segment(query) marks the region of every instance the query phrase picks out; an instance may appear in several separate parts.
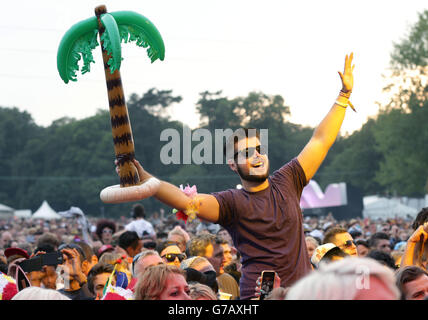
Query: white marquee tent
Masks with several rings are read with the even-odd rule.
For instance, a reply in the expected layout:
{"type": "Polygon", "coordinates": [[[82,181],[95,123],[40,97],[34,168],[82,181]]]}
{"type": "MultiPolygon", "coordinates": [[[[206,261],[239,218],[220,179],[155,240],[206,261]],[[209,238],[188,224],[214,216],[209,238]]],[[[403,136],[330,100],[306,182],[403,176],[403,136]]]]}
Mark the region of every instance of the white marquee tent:
{"type": "Polygon", "coordinates": [[[24,210],[15,210],[14,215],[15,216],[19,218],[31,218],[32,214],[31,210],[27,209],[22,209],[24,210]]]}
{"type": "Polygon", "coordinates": [[[0,213],[13,213],[14,209],[5,205],[1,204],[0,205],[0,213]]]}
{"type": "Polygon", "coordinates": [[[13,216],[14,210],[14,209],[5,205],[1,204],[0,205],[0,217],[5,218],[7,218],[13,216]]]}
{"type": "Polygon", "coordinates": [[[363,217],[368,218],[375,219],[380,218],[384,219],[400,217],[403,218],[412,217],[416,217],[418,210],[412,207],[406,205],[402,203],[396,199],[390,199],[379,197],[365,197],[364,202],[363,217]]]}
{"type": "Polygon", "coordinates": [[[52,209],[46,200],[44,200],[42,204],[39,208],[32,216],[33,219],[43,219],[47,220],[54,219],[61,219],[62,217],[56,212],[52,209]]]}

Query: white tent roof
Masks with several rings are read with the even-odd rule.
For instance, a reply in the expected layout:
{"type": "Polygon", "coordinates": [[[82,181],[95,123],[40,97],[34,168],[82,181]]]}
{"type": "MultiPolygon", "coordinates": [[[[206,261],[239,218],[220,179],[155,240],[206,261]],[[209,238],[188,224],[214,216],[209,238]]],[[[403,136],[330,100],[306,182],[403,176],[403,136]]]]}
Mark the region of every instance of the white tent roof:
{"type": "Polygon", "coordinates": [[[8,212],[12,213],[14,210],[14,209],[5,205],[1,204],[0,205],[0,212],[6,212],[10,213],[8,212]]]}
{"type": "Polygon", "coordinates": [[[392,199],[372,197],[368,197],[364,199],[364,203],[363,216],[369,218],[381,218],[385,219],[398,217],[405,218],[409,215],[412,217],[416,217],[418,210],[414,208],[405,205],[401,203],[396,199],[392,199]]]}
{"type": "Polygon", "coordinates": [[[15,210],[14,215],[15,216],[21,218],[31,218],[32,214],[31,210],[27,209],[22,209],[24,210],[15,210]]]}
{"type": "Polygon", "coordinates": [[[33,214],[32,218],[35,219],[44,219],[48,220],[53,219],[61,219],[62,217],[51,208],[46,200],[44,200],[42,204],[37,211],[33,214]]]}

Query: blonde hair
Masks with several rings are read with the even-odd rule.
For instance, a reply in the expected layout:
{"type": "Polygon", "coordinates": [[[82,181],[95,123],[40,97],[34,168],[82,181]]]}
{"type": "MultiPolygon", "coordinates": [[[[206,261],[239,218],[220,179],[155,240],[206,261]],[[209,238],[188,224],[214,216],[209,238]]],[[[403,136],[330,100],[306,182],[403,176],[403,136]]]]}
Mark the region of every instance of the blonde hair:
{"type": "Polygon", "coordinates": [[[126,256],[124,259],[123,254],[111,252],[106,252],[100,257],[99,262],[112,265],[116,265],[116,271],[125,273],[128,279],[128,283],[130,283],[132,278],[132,273],[131,266],[130,262],[129,264],[126,256]],[[116,263],[119,262],[120,260],[120,263],[116,263]]]}
{"type": "Polygon", "coordinates": [[[178,235],[183,237],[185,243],[186,243],[190,240],[190,236],[189,235],[184,229],[179,226],[175,226],[168,234],[168,238],[172,235],[178,235]]]}
{"type": "Polygon", "coordinates": [[[71,299],[57,291],[52,289],[49,289],[33,286],[24,289],[18,292],[12,299],[13,300],[71,300],[71,299]]]}
{"type": "Polygon", "coordinates": [[[159,297],[162,293],[165,287],[166,282],[169,276],[173,274],[177,274],[181,275],[186,279],[186,275],[184,271],[172,265],[160,264],[162,265],[157,265],[146,268],[143,272],[138,275],[138,280],[135,289],[135,300],[159,300],[159,297]]]}
{"type": "Polygon", "coordinates": [[[373,276],[379,279],[395,296],[399,300],[400,294],[395,282],[395,277],[393,271],[374,260],[369,258],[348,257],[339,261],[326,264],[320,264],[320,268],[296,282],[289,290],[286,296],[286,300],[353,300],[358,292],[358,286],[363,280],[364,275],[373,276]]]}
{"type": "MultiPolygon", "coordinates": [[[[151,250],[146,250],[139,253],[139,256],[137,261],[133,263],[132,272],[132,273],[134,277],[141,272],[140,268],[141,268],[139,263],[146,257],[149,256],[157,256],[160,258],[161,258],[158,252],[150,249],[151,250]]],[[[135,260],[135,257],[134,258],[135,260]]]]}
{"type": "Polygon", "coordinates": [[[200,283],[192,282],[193,283],[189,283],[190,292],[190,296],[192,300],[199,300],[197,299],[206,300],[218,300],[216,295],[212,289],[208,286],[200,283]]]}
{"type": "Polygon", "coordinates": [[[116,270],[120,272],[130,272],[130,265],[128,262],[127,258],[123,258],[123,255],[119,253],[110,252],[106,252],[100,257],[99,262],[101,262],[107,264],[113,265],[117,264],[116,270]],[[120,263],[116,263],[119,261],[120,259],[120,263]]]}
{"type": "Polygon", "coordinates": [[[212,266],[208,259],[204,257],[200,256],[196,256],[189,258],[182,261],[181,264],[180,268],[183,269],[192,268],[201,272],[209,271],[210,270],[214,270],[213,267],[208,270],[207,266],[212,266]]]}
{"type": "Polygon", "coordinates": [[[306,241],[310,241],[311,242],[317,247],[320,245],[318,241],[314,238],[310,236],[306,236],[305,239],[306,241]]]}

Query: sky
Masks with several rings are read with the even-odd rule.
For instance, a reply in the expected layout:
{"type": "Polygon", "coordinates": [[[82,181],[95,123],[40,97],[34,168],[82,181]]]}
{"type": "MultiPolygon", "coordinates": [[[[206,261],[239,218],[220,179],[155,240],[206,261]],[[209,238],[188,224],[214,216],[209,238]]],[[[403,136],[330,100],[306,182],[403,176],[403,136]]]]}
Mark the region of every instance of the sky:
{"type": "Polygon", "coordinates": [[[107,92],[100,47],[93,51],[95,62],[87,74],[78,73],[76,82],[64,83],[59,76],[56,65],[57,50],[62,37],[71,26],[94,15],[94,7],[105,4],[109,12],[131,10],[144,15],[157,27],[165,43],[165,60],[151,64],[145,49],[132,44],[122,44],[121,76],[126,97],[135,92],[140,96],[149,89],[172,90],[172,94],[182,96],[182,102],[171,107],[170,116],[194,128],[200,123],[195,107],[201,92],[222,90],[224,96],[230,98],[245,96],[253,90],[272,95],[282,95],[291,112],[290,122],[315,127],[329,111],[341,87],[338,71],[342,71],[346,53],[354,52],[354,87],[351,99],[358,113],[348,110],[340,133],[345,134],[359,129],[368,119],[379,111],[376,101],[385,101],[386,97],[382,90],[389,81],[382,76],[388,74],[393,43],[398,42],[406,36],[410,28],[417,20],[418,14],[427,8],[426,2],[418,0],[396,1],[320,1],[314,0],[286,1],[218,0],[214,1],[194,0],[159,0],[155,1],[109,0],[100,1],[84,0],[62,1],[23,0],[3,2],[0,12],[0,89],[0,107],[13,107],[29,112],[38,125],[48,126],[55,120],[65,116],[80,119],[92,116],[100,109],[108,110],[107,92]]]}

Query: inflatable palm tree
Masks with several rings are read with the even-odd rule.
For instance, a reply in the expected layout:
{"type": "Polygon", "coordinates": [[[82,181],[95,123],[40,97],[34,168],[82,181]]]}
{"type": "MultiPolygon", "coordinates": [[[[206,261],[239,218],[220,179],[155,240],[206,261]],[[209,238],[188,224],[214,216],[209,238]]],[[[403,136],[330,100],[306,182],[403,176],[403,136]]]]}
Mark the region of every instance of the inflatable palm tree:
{"type": "Polygon", "coordinates": [[[121,50],[121,41],[128,42],[135,41],[138,46],[146,48],[149,57],[152,63],[158,59],[164,60],[164,45],[161,35],[153,24],[146,17],[131,11],[123,11],[107,13],[107,8],[103,5],[95,8],[95,16],[80,22],[72,26],[63,37],[60,43],[57,56],[57,67],[60,75],[64,82],[76,81],[76,73],[79,69],[78,62],[83,57],[82,74],[90,71],[90,64],[94,62],[92,52],[98,45],[97,36],[99,35],[105,72],[108,95],[110,115],[115,154],[120,168],[120,184],[103,189],[100,196],[104,202],[111,203],[134,201],[153,195],[160,183],[154,178],[141,185],[138,172],[132,161],[135,156],[133,137],[119,69],[122,61],[121,50]]]}

